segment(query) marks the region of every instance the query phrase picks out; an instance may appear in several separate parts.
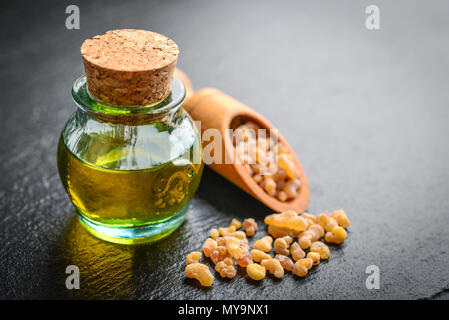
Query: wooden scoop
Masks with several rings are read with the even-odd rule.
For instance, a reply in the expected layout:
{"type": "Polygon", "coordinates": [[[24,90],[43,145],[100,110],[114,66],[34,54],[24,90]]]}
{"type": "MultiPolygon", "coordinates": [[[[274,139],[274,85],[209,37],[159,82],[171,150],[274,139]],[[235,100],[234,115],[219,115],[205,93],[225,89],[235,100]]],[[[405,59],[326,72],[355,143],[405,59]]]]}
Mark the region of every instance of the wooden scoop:
{"type": "MultiPolygon", "coordinates": [[[[294,161],[300,173],[299,178],[301,182],[297,197],[285,202],[281,202],[276,198],[269,195],[256,183],[246,169],[244,165],[235,163],[231,164],[225,164],[224,158],[233,159],[234,150],[228,150],[234,147],[228,129],[234,129],[248,120],[256,123],[263,129],[269,130],[275,128],[269,121],[252,109],[220,91],[212,88],[206,88],[195,93],[183,103],[183,107],[195,121],[201,121],[201,133],[210,128],[218,129],[221,133],[223,149],[223,160],[221,164],[212,163],[209,167],[278,213],[290,210],[297,212],[304,212],[307,208],[310,196],[308,182],[301,165],[293,150],[279,132],[278,136],[279,140],[288,150],[293,155],[294,161]]],[[[211,141],[207,142],[203,141],[203,147],[206,147],[211,141]]]]}

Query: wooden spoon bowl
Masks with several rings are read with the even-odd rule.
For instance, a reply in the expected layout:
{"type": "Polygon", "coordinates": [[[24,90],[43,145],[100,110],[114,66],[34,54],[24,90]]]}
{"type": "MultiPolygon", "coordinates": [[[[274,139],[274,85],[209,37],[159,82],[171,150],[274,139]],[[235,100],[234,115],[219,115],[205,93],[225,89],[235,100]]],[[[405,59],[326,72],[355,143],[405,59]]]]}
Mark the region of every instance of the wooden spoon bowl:
{"type": "MultiPolygon", "coordinates": [[[[228,129],[234,129],[241,123],[248,121],[252,121],[256,123],[263,129],[269,130],[275,128],[268,120],[252,109],[231,97],[216,89],[210,88],[199,90],[184,102],[183,107],[195,121],[200,121],[201,127],[201,134],[208,129],[217,129],[221,134],[223,150],[221,163],[211,163],[209,167],[276,212],[281,212],[289,210],[293,210],[296,212],[304,212],[307,208],[310,197],[309,185],[305,174],[300,163],[293,150],[284,138],[282,134],[278,133],[278,139],[288,150],[293,156],[294,161],[300,173],[299,178],[301,182],[297,197],[286,202],[282,202],[266,193],[254,180],[243,164],[239,164],[234,161],[230,164],[225,164],[225,159],[233,159],[235,154],[234,147],[228,129]]],[[[206,147],[211,141],[203,142],[203,147],[206,147]]]]}

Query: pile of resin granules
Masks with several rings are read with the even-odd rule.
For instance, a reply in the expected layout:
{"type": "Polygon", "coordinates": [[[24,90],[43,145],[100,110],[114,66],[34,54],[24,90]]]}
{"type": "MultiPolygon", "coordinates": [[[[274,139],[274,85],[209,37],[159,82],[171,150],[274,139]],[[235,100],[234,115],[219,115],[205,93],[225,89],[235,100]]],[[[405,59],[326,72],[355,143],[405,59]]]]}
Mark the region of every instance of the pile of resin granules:
{"type": "MultiPolygon", "coordinates": [[[[330,258],[330,251],[327,245],[319,240],[324,238],[324,242],[340,244],[346,239],[347,234],[345,229],[349,227],[350,223],[344,210],[338,210],[330,214],[326,212],[316,216],[306,213],[298,214],[292,211],[288,211],[267,216],[264,221],[268,226],[267,230],[270,235],[254,241],[251,251],[247,236],[252,237],[256,232],[258,227],[253,218],[245,219],[243,223],[234,218],[229,227],[210,230],[210,237],[205,242],[202,249],[205,257],[210,258],[215,265],[215,270],[223,278],[234,278],[237,272],[235,262],[241,267],[246,269],[247,275],[254,280],[261,280],[265,278],[267,271],[277,278],[282,278],[285,272],[290,272],[299,277],[305,277],[311,268],[319,264],[321,260],[330,258]],[[241,227],[245,231],[238,231],[241,227]],[[273,249],[275,257],[271,254],[273,249]]],[[[195,251],[187,255],[185,273],[188,278],[195,278],[204,286],[212,286],[214,278],[208,266],[199,262],[202,257],[201,252],[195,251]]]]}
{"type": "Polygon", "coordinates": [[[267,137],[259,133],[261,128],[254,122],[249,121],[237,127],[232,137],[236,152],[237,157],[244,166],[253,179],[266,193],[272,197],[276,197],[279,201],[284,202],[297,197],[301,184],[299,171],[294,162],[294,157],[285,146],[274,137],[267,137]]]}

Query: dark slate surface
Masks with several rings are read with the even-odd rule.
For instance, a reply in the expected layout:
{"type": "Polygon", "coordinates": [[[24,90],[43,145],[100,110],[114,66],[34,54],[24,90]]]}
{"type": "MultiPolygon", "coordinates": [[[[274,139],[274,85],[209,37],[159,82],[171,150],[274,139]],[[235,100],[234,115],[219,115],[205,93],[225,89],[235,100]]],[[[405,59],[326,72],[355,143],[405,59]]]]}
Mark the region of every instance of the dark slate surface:
{"type": "Polygon", "coordinates": [[[234,1],[143,1],[47,2],[14,1],[1,9],[1,60],[0,227],[0,298],[68,298],[205,299],[253,298],[274,299],[381,298],[448,298],[449,278],[449,160],[449,83],[449,7],[447,1],[375,1],[381,10],[381,30],[373,32],[364,27],[366,1],[294,1],[288,2],[234,1]],[[178,65],[190,76],[196,88],[214,86],[255,108],[278,126],[300,157],[311,184],[310,213],[344,207],[352,220],[349,238],[340,248],[332,248],[332,257],[300,281],[290,275],[279,281],[270,278],[258,284],[240,276],[230,281],[218,280],[212,289],[203,289],[183,276],[184,255],[191,250],[199,248],[209,228],[228,224],[232,217],[256,217],[260,223],[269,210],[210,170],[206,170],[200,187],[183,226],[167,239],[150,246],[126,247],[106,243],[89,236],[76,220],[72,207],[60,183],[56,167],[56,146],[59,133],[74,108],[70,94],[72,83],[83,71],[79,50],[82,40],[110,29],[128,27],[151,29],[172,37],[183,51],[178,65]],[[79,4],[81,11],[81,30],[68,31],[65,27],[65,6],[72,3],[79,4]],[[65,289],[65,266],[75,264],[81,268],[81,289],[74,292],[65,289]],[[367,290],[365,268],[373,264],[379,266],[381,273],[381,290],[367,290]]]}

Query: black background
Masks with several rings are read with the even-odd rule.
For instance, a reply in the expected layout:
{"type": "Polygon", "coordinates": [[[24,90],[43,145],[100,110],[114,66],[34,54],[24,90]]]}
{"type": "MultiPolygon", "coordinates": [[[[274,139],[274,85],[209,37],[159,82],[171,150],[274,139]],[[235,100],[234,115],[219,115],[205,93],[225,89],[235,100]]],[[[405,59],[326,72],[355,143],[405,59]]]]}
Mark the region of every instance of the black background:
{"type": "Polygon", "coordinates": [[[449,154],[448,144],[449,96],[449,4],[444,1],[141,1],[24,1],[2,2],[0,15],[1,125],[0,160],[0,298],[250,299],[335,299],[448,298],[449,154]],[[341,247],[332,247],[332,256],[302,280],[287,274],[281,281],[270,277],[259,283],[249,280],[242,270],[234,280],[217,279],[211,289],[200,288],[195,281],[184,279],[184,255],[201,247],[209,228],[227,225],[233,217],[254,217],[261,223],[270,210],[207,168],[184,225],[168,238],[150,246],[128,247],[105,243],[90,236],[80,225],[59,180],[56,165],[56,149],[59,133],[75,106],[71,101],[70,90],[74,81],[83,71],[79,49],[84,39],[117,28],[142,28],[159,32],[173,38],[182,50],[178,66],[190,76],[195,88],[216,87],[256,109],[277,126],[295,150],[302,163],[311,185],[310,213],[345,208],[352,222],[348,239],[341,247]],[[68,291],[65,287],[65,267],[72,264],[79,266],[81,273],[81,290],[68,291]],[[365,9],[371,3],[380,7],[381,30],[371,32],[365,28],[365,9]],[[65,9],[68,4],[77,4],[81,12],[81,30],[67,30],[65,9]],[[367,265],[377,265],[380,269],[380,290],[368,290],[365,286],[367,265]]]}

